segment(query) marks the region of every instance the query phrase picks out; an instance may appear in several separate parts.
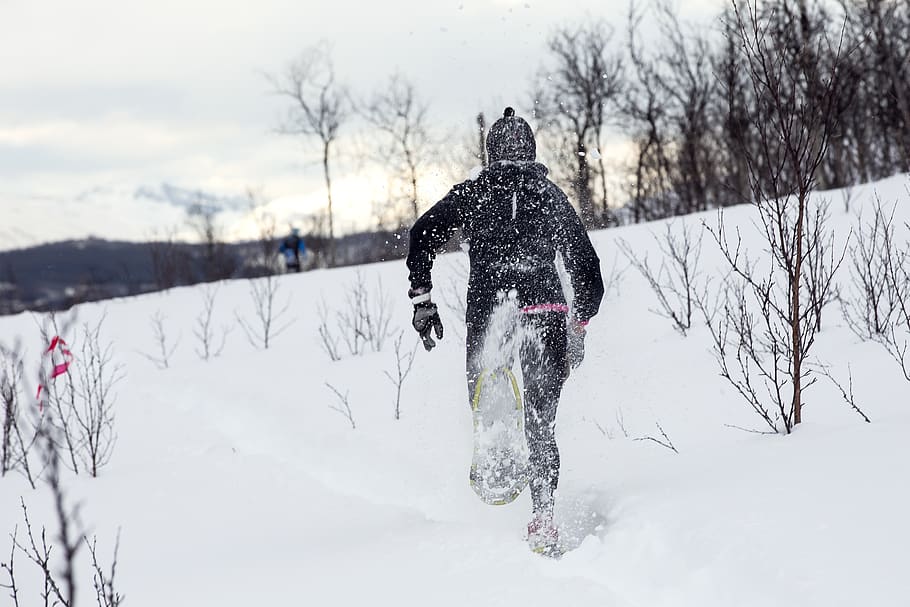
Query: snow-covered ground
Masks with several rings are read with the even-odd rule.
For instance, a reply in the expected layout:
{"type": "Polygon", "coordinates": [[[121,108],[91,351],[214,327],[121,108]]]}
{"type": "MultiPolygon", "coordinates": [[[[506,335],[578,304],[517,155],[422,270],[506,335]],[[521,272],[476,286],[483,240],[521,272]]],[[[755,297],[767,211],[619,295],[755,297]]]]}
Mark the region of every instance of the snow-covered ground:
{"type": "MultiPolygon", "coordinates": [[[[760,421],[718,373],[707,330],[700,322],[686,338],[648,309],[656,304],[646,282],[631,268],[612,289],[589,330],[587,359],[567,382],[557,421],[563,466],[556,511],[569,552],[558,562],[534,555],[522,541],[531,506],[526,494],[507,507],[484,507],[470,490],[471,422],[463,379],[463,333],[450,306],[440,306],[448,335],[429,355],[421,349],[403,389],[400,420],[394,420],[395,388],[383,374],[396,368],[391,339],[381,351],[332,362],[320,348],[318,307],[343,308],[346,288],[360,276],[375,293],[380,280],[407,348],[416,347],[402,262],[281,277],[279,299],[291,298],[290,327],[264,352],[249,346],[238,327],[230,335],[223,355],[207,363],[196,358],[192,323],[202,307],[200,287],[79,307],[79,321],[93,321],[106,312],[104,330],[127,374],[117,388],[117,445],[111,462],[98,479],[67,478],[69,491],[106,558],[122,527],[118,582],[130,606],[373,605],[772,606],[907,605],[910,600],[910,387],[881,346],[859,341],[844,325],[837,305],[829,307],[815,353],[843,378],[850,363],[857,402],[873,421],[868,425],[843,402],[835,387],[822,381],[807,391],[804,421],[791,437],[758,435],[731,426],[761,429],[760,421]],[[148,318],[160,310],[176,349],[169,369],[159,369],[142,355],[156,351],[148,318]],[[348,393],[356,429],[329,406],[339,402],[326,383],[348,393]],[[640,437],[660,437],[659,423],[679,454],[640,437]]],[[[842,192],[830,193],[834,228],[842,239],[877,190],[886,204],[898,200],[897,224],[910,218],[909,178],[902,176],[853,190],[847,214],[842,192]]],[[[16,476],[0,480],[0,532],[13,532],[23,495],[34,520],[54,525],[46,489],[33,491],[16,476]]],[[[625,238],[636,251],[657,251],[651,235],[663,227],[653,223],[592,234],[605,271],[626,265],[615,241],[625,238]]],[[[252,315],[247,282],[221,284],[216,306],[217,325],[252,315]]],[[[22,337],[32,365],[41,347],[35,319],[26,314],[0,319],[0,341],[22,337]]],[[[465,261],[463,254],[442,256],[434,273],[437,297],[452,303],[448,287],[465,261]]],[[[706,235],[702,263],[707,273],[721,266],[717,246],[706,235]]],[[[735,208],[725,218],[753,231],[751,209],[735,208]]],[[[716,213],[679,220],[698,228],[717,221],[716,213]]],[[[23,605],[36,604],[37,588],[21,588],[23,605]]],[[[93,602],[89,578],[82,578],[83,605],[93,602]]],[[[758,255],[761,243],[747,232],[746,244],[758,255]]],[[[16,564],[23,576],[30,566],[21,556],[16,564]]]]}

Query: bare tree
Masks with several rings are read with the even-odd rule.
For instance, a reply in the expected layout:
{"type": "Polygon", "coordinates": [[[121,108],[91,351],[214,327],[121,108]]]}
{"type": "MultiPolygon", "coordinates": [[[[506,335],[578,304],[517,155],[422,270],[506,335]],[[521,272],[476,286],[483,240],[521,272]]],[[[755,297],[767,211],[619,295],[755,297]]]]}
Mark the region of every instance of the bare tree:
{"type": "Polygon", "coordinates": [[[280,266],[276,249],[277,233],[277,225],[275,216],[267,210],[265,195],[259,190],[249,187],[246,192],[249,203],[249,210],[256,224],[257,232],[258,258],[255,262],[256,272],[268,275],[280,273],[280,266]]]}
{"type": "Polygon", "coordinates": [[[838,258],[824,225],[826,214],[811,198],[831,135],[839,120],[837,112],[839,49],[806,49],[806,53],[834,52],[832,71],[820,79],[816,65],[808,61],[788,62],[776,40],[768,35],[770,21],[748,0],[743,5],[735,4],[736,34],[755,98],[760,100],[762,120],[755,125],[760,142],[759,157],[749,156],[750,180],[762,235],[771,258],[769,264],[756,265],[743,250],[739,233],[734,241],[729,240],[721,213],[717,229],[711,231],[733,273],[725,288],[720,319],[709,320],[721,371],[773,431],[789,433],[802,419],[803,391],[814,382],[810,353],[818,331],[823,304],[829,300],[834,276],[846,252],[838,258]],[[824,82],[824,88],[808,94],[801,84],[808,77],[824,82]],[[737,365],[729,364],[732,355],[737,365]]]}
{"type": "Polygon", "coordinates": [[[196,318],[193,331],[198,341],[196,352],[200,359],[207,361],[214,357],[219,357],[225,347],[227,336],[232,329],[228,326],[222,326],[220,332],[216,333],[213,320],[216,297],[220,288],[218,285],[202,285],[201,290],[203,305],[202,310],[196,318]]]}
{"type": "Polygon", "coordinates": [[[605,172],[600,152],[602,135],[610,113],[622,90],[622,61],[619,55],[608,50],[614,33],[604,22],[596,21],[577,27],[563,27],[556,30],[548,42],[552,66],[547,68],[537,87],[537,117],[543,120],[550,130],[557,130],[557,140],[567,139],[572,145],[571,161],[575,165],[571,182],[583,222],[588,227],[604,224],[607,213],[607,193],[605,172]],[[602,191],[600,213],[596,209],[593,188],[593,181],[590,162],[596,158],[600,168],[602,191]]]}
{"type": "Polygon", "coordinates": [[[203,247],[203,277],[205,281],[213,281],[226,279],[232,277],[237,268],[237,262],[226,246],[224,240],[223,229],[218,220],[218,215],[221,210],[213,201],[207,200],[200,194],[198,200],[187,209],[187,217],[189,225],[196,233],[203,247]]]}
{"type": "Polygon", "coordinates": [[[253,305],[255,320],[249,321],[235,311],[235,317],[252,345],[257,348],[268,349],[275,337],[284,332],[292,324],[294,319],[287,321],[285,317],[290,307],[291,300],[290,296],[280,308],[277,299],[280,283],[274,275],[250,280],[250,295],[253,305]]]}
{"type": "Polygon", "coordinates": [[[486,124],[485,117],[483,112],[479,112],[476,118],[477,127],[478,143],[477,151],[476,155],[480,165],[484,168],[488,166],[488,160],[485,143],[486,124]]]}
{"type": "Polygon", "coordinates": [[[158,289],[165,290],[183,284],[188,284],[194,279],[189,256],[187,248],[176,240],[176,234],[174,230],[170,230],[161,236],[153,233],[148,244],[148,248],[151,260],[153,280],[158,289]]]}
{"type": "Polygon", "coordinates": [[[840,0],[852,43],[863,47],[863,52],[857,55],[852,62],[857,89],[857,101],[853,106],[846,134],[847,143],[856,151],[857,179],[870,180],[910,169],[910,8],[907,3],[877,0],[860,1],[840,0]]]}
{"type": "Polygon", "coordinates": [[[388,141],[387,145],[380,147],[379,159],[407,184],[407,197],[412,221],[416,221],[419,216],[420,202],[418,183],[428,160],[432,158],[435,142],[431,139],[427,115],[428,105],[420,99],[413,84],[400,74],[391,75],[387,84],[375,92],[369,100],[360,108],[360,112],[366,121],[385,135],[388,141]]]}
{"type": "Polygon", "coordinates": [[[330,266],[335,264],[334,242],[335,233],[330,166],[332,147],[336,143],[341,126],[349,116],[350,110],[345,91],[337,82],[329,47],[325,42],[306,49],[280,76],[269,78],[275,93],[289,101],[290,105],[285,118],[279,127],[279,133],[317,138],[320,142],[323,173],[326,185],[329,247],[328,258],[330,266]]]}
{"type": "Polygon", "coordinates": [[[640,24],[644,16],[631,1],[627,28],[628,42],[628,52],[632,69],[627,91],[623,98],[621,110],[631,130],[636,149],[634,168],[635,174],[631,184],[632,219],[635,223],[665,217],[675,213],[675,202],[671,196],[671,166],[668,118],[670,112],[669,101],[662,88],[654,63],[645,56],[638,41],[640,24]]]}
{"type": "Polygon", "coordinates": [[[412,368],[416,353],[418,344],[417,344],[408,352],[402,350],[402,344],[404,336],[404,332],[400,332],[394,343],[394,351],[396,363],[395,376],[388,371],[384,371],[385,375],[396,388],[395,412],[394,415],[396,420],[400,420],[400,406],[402,386],[412,368]]]}

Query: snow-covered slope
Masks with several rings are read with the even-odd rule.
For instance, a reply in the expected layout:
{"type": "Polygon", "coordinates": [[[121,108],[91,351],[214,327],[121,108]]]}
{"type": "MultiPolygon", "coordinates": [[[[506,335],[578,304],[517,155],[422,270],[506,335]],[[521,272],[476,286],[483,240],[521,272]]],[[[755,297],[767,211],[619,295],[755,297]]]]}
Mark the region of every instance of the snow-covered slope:
{"type": "MultiPolygon", "coordinates": [[[[626,271],[590,327],[586,362],[567,382],[557,422],[563,467],[556,513],[570,551],[559,562],[533,555],[522,542],[531,504],[526,494],[507,507],[484,507],[467,483],[472,429],[463,380],[463,332],[449,306],[440,307],[448,334],[432,354],[420,349],[402,395],[401,420],[394,420],[395,389],[383,373],[396,367],[391,339],[382,351],[332,362],[319,347],[319,303],[342,309],[347,285],[361,277],[375,293],[379,281],[391,301],[392,325],[404,330],[404,345],[415,346],[402,262],[281,277],[279,299],[291,297],[290,326],[266,352],[253,349],[235,328],[221,357],[204,363],[194,353],[193,323],[202,306],[198,287],[80,307],[79,321],[93,321],[106,312],[104,329],[128,375],[117,387],[117,443],[112,462],[98,479],[69,479],[69,486],[106,555],[122,526],[118,582],[131,606],[378,605],[769,606],[908,605],[910,526],[910,386],[881,347],[860,341],[844,327],[836,306],[830,307],[816,353],[839,375],[851,364],[857,401],[873,421],[867,425],[843,403],[835,387],[821,382],[807,391],[803,425],[790,437],[752,434],[732,427],[760,428],[759,421],[718,373],[705,326],[681,338],[667,321],[650,312],[654,297],[635,270],[626,271]],[[156,351],[148,319],[159,310],[177,347],[169,369],[159,370],[142,355],[156,351]],[[329,407],[339,402],[325,383],[348,393],[356,429],[329,407]],[[680,453],[640,437],[659,437],[658,422],[680,453]]],[[[870,203],[874,190],[887,202],[900,199],[898,219],[910,219],[908,178],[900,177],[853,190],[851,215],[843,211],[843,193],[830,193],[835,231],[845,238],[857,209],[870,203]]],[[[20,519],[19,496],[24,496],[34,520],[52,521],[46,490],[31,491],[19,477],[0,479],[0,532],[10,532],[20,519]]],[[[592,234],[605,270],[625,265],[615,241],[622,237],[637,251],[657,250],[650,235],[663,226],[651,224],[592,234]]],[[[223,283],[215,306],[218,325],[253,315],[246,282],[223,283]]],[[[32,362],[41,347],[34,318],[24,315],[0,319],[0,339],[22,338],[32,362]]],[[[460,275],[463,255],[441,256],[434,276],[440,300],[460,275]]],[[[706,236],[702,260],[707,272],[721,266],[715,244],[706,236]]],[[[750,208],[729,209],[726,219],[752,231],[750,208]]],[[[679,220],[697,227],[717,220],[714,213],[679,220]]],[[[758,255],[760,242],[747,232],[746,244],[758,255]]],[[[24,605],[36,601],[36,588],[28,588],[24,605]]],[[[85,577],[80,586],[90,604],[90,582],[85,577]]]]}

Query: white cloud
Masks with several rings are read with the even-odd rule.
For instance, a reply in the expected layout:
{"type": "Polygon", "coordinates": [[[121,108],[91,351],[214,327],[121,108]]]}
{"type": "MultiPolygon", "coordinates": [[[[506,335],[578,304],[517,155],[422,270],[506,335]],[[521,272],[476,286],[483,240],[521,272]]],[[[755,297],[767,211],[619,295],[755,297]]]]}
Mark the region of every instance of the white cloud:
{"type": "MultiPolygon", "coordinates": [[[[304,208],[325,194],[319,167],[308,163],[313,157],[302,141],[272,134],[282,103],[270,94],[262,71],[278,71],[308,44],[324,38],[332,42],[339,78],[350,84],[354,94],[366,93],[398,69],[412,79],[432,105],[431,114],[441,129],[470,129],[478,109],[497,117],[505,104],[521,107],[529,95],[529,79],[539,63],[546,36],[555,25],[572,18],[563,3],[539,0],[390,0],[383,2],[260,0],[254,3],[237,0],[95,0],[65,1],[4,0],[0,2],[0,56],[5,57],[0,72],[0,208],[7,208],[37,198],[69,199],[97,186],[126,187],[168,182],[232,196],[251,186],[264,187],[276,197],[298,200],[304,208]]],[[[385,179],[357,174],[364,169],[355,162],[335,166],[339,198],[368,199],[365,188],[382,188],[385,179]]],[[[580,0],[572,6],[572,14],[602,15],[621,24],[622,11],[606,11],[603,0],[580,0]]],[[[710,0],[687,0],[700,11],[710,0]]]]}

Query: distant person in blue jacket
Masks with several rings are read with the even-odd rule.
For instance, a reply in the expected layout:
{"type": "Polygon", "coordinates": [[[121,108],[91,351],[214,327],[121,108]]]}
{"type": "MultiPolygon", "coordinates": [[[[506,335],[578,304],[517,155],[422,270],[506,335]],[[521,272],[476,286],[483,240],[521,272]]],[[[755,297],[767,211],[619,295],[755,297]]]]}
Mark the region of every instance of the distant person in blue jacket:
{"type": "Polygon", "coordinates": [[[287,272],[299,272],[301,269],[301,258],[306,255],[306,247],[303,238],[300,236],[298,228],[292,228],[291,232],[282,242],[279,247],[279,251],[284,255],[285,259],[287,272]]]}

